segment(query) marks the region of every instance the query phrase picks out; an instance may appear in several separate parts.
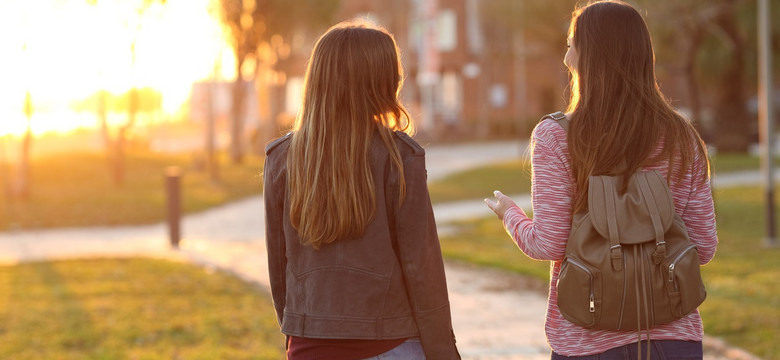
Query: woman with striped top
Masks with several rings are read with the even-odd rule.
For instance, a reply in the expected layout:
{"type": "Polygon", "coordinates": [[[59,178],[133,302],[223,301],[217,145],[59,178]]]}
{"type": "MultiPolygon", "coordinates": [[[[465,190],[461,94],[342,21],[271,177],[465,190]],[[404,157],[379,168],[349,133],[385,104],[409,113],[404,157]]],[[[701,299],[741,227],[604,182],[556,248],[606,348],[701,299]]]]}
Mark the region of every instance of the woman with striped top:
{"type": "MultiPolygon", "coordinates": [[[[647,341],[638,342],[637,333],[588,329],[572,324],[561,315],[557,303],[557,281],[565,251],[573,214],[587,211],[588,178],[592,175],[621,175],[626,177],[638,170],[657,170],[668,179],[677,212],[685,222],[691,241],[697,245],[700,265],[706,264],[714,257],[717,241],[714,209],[709,182],[708,158],[705,145],[692,125],[672,108],[657,86],[654,70],[654,55],[648,29],[641,15],[631,5],[618,1],[599,1],[575,10],[570,25],[564,62],[571,74],[571,96],[566,115],[569,121],[569,132],[553,119],[544,119],[534,129],[531,141],[532,157],[532,190],[533,220],[509,198],[496,190],[495,200],[485,199],[487,204],[503,222],[504,227],[524,253],[534,259],[552,261],[548,306],[545,328],[553,359],[627,359],[636,357],[637,347],[647,347],[647,341]]],[[[650,330],[650,348],[654,357],[666,359],[702,359],[703,322],[697,310],[685,317],[650,330]]]]}

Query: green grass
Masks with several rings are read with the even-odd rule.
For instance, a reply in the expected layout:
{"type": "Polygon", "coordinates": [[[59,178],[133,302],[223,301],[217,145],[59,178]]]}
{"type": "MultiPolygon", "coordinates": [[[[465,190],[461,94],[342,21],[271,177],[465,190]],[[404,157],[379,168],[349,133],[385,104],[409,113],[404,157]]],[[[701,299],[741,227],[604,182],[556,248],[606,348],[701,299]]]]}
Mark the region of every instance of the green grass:
{"type": "MultiPolygon", "coordinates": [[[[155,223],[165,220],[165,196],[163,174],[167,166],[176,165],[182,169],[182,206],[185,213],[197,212],[231,201],[258,194],[262,192],[262,158],[248,156],[243,165],[232,165],[224,155],[220,161],[220,184],[212,184],[204,171],[196,169],[191,155],[170,155],[136,151],[128,153],[126,182],[122,188],[113,185],[105,156],[101,153],[80,153],[58,154],[34,160],[31,170],[31,196],[25,200],[8,198],[0,191],[0,230],[155,223]]],[[[493,190],[500,190],[507,194],[526,193],[530,191],[530,167],[527,162],[519,160],[481,167],[455,174],[430,184],[431,200],[437,202],[477,199],[491,196],[493,190]]],[[[759,158],[747,155],[721,154],[713,158],[714,168],[719,173],[754,169],[758,169],[759,158]]],[[[9,180],[0,177],[0,189],[7,188],[3,181],[9,180]]]]}
{"type": "MultiPolygon", "coordinates": [[[[224,273],[209,274],[199,267],[157,260],[118,260],[60,261],[0,267],[0,358],[114,359],[227,358],[277,359],[283,356],[283,344],[267,294],[224,273]]],[[[262,162],[257,158],[247,158],[246,165],[232,166],[222,159],[221,185],[212,185],[204,172],[195,171],[191,157],[144,153],[129,155],[127,186],[116,189],[111,183],[103,155],[82,153],[39,159],[33,165],[33,194],[27,201],[0,201],[0,229],[148,223],[164,220],[163,170],[171,164],[183,167],[183,205],[185,212],[194,212],[261,192],[262,162]]],[[[774,340],[780,336],[780,293],[778,279],[780,272],[780,249],[763,248],[764,218],[762,214],[763,191],[756,187],[717,190],[716,196],[720,245],[715,260],[703,269],[709,297],[701,307],[707,334],[718,336],[763,358],[780,360],[780,346],[774,340]]],[[[504,232],[499,221],[492,217],[455,223],[461,233],[442,239],[443,253],[449,258],[513,271],[545,282],[549,280],[549,262],[530,260],[519,251],[504,232]]],[[[530,192],[529,167],[518,161],[482,167],[447,177],[430,185],[433,202],[483,198],[497,188],[508,194],[530,192]]],[[[758,169],[758,158],[744,155],[720,154],[712,160],[717,173],[758,169]]]]}
{"type": "Polygon", "coordinates": [[[764,194],[760,187],[744,187],[718,190],[715,195],[718,226],[719,246],[715,259],[708,265],[702,268],[708,292],[708,298],[701,307],[706,332],[719,336],[766,359],[780,359],[780,344],[776,340],[780,335],[780,261],[780,248],[765,248],[765,239],[766,220],[763,210],[764,194]]]}
{"type": "MultiPolygon", "coordinates": [[[[509,162],[487,165],[451,175],[429,184],[430,195],[433,203],[476,199],[492,196],[493,190],[500,190],[506,194],[530,193],[531,189],[530,175],[531,171],[530,164],[526,161],[513,161],[509,162]]],[[[711,157],[713,173],[721,174],[740,171],[759,170],[759,157],[745,154],[734,154],[726,153],[711,157]]],[[[780,166],[780,158],[776,163],[780,166]]]]}
{"type": "Polygon", "coordinates": [[[492,196],[493,190],[500,190],[506,194],[529,193],[531,188],[530,175],[530,165],[524,161],[513,161],[509,162],[485,166],[450,175],[438,181],[429,184],[429,190],[432,202],[443,202],[478,199],[492,196]]]}
{"type": "Polygon", "coordinates": [[[442,253],[448,258],[480,265],[510,270],[517,273],[533,277],[548,282],[550,262],[533,260],[522,254],[516,245],[504,230],[499,220],[493,217],[460,221],[453,224],[457,230],[453,236],[443,236],[442,241],[442,253]]]}
{"type": "Polygon", "coordinates": [[[284,337],[280,334],[269,295],[258,287],[221,272],[205,271],[202,267],[161,260],[139,259],[40,262],[0,267],[0,358],[5,359],[213,359],[279,359],[284,357],[284,337]]]}
{"type": "MultiPolygon", "coordinates": [[[[757,170],[760,168],[760,157],[746,154],[732,153],[720,153],[712,157],[711,156],[712,173],[725,173],[738,171],[757,170]]],[[[780,158],[775,158],[774,165],[776,166],[780,165],[780,158]]]]}
{"type": "MultiPolygon", "coordinates": [[[[708,296],[700,310],[703,316],[706,333],[726,339],[730,343],[745,349],[765,359],[780,359],[780,344],[776,340],[780,335],[780,262],[780,248],[768,249],[764,245],[765,220],[763,214],[763,192],[758,186],[718,190],[715,195],[718,226],[719,244],[715,259],[702,269],[708,296]]],[[[520,274],[531,276],[546,282],[549,281],[549,262],[531,260],[520,251],[505,232],[499,220],[493,217],[455,223],[462,232],[442,238],[442,252],[449,258],[510,270],[520,274]]]]}
{"type": "MultiPolygon", "coordinates": [[[[61,227],[153,223],[165,220],[166,202],[164,175],[165,168],[172,165],[181,167],[183,173],[181,178],[182,210],[186,213],[201,211],[234,200],[262,192],[261,174],[263,161],[256,157],[247,157],[243,165],[232,165],[225,159],[221,159],[220,184],[212,184],[206,172],[195,169],[192,156],[131,152],[128,156],[126,182],[121,188],[113,184],[104,153],[90,153],[60,154],[33,160],[31,171],[31,193],[28,199],[11,199],[7,202],[0,191],[0,230],[61,227]]],[[[4,187],[0,177],[0,190],[4,187]]]]}

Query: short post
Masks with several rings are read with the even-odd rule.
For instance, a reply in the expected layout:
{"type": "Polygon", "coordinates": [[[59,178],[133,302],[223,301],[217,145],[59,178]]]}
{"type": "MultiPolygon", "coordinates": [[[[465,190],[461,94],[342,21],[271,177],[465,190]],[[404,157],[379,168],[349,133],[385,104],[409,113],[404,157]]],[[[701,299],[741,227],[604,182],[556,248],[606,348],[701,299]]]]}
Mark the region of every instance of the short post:
{"type": "Polygon", "coordinates": [[[172,248],[179,249],[180,235],[181,199],[180,185],[181,171],[178,166],[168,166],[165,171],[165,180],[167,204],[167,219],[169,236],[169,240],[172,248]]]}

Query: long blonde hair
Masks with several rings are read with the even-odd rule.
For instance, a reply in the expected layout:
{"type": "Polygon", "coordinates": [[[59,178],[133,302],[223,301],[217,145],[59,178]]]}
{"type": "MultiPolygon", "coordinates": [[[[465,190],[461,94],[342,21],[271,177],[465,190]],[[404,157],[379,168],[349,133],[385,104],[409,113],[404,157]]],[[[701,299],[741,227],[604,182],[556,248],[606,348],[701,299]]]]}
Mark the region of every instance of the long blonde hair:
{"type": "Polygon", "coordinates": [[[390,155],[391,162],[400,177],[400,196],[402,202],[405,191],[405,186],[402,161],[394,140],[393,130],[413,132],[412,120],[398,98],[403,80],[399,51],[394,39],[386,30],[362,22],[345,22],[333,26],[317,41],[308,64],[301,111],[295,123],[287,161],[289,176],[290,220],[304,244],[311,244],[316,250],[324,243],[361,235],[375,214],[376,201],[374,183],[369,162],[369,150],[373,135],[378,133],[390,155]]]}
{"type": "MultiPolygon", "coordinates": [[[[668,162],[670,178],[682,179],[697,153],[707,161],[706,147],[693,126],[671,106],[658,87],[655,76],[655,57],[648,29],[641,15],[631,6],[621,1],[599,1],[578,9],[573,13],[569,33],[578,54],[578,60],[571,78],[571,97],[567,111],[572,112],[568,142],[576,189],[573,205],[574,214],[587,210],[588,177],[592,175],[622,175],[624,190],[631,174],[644,166],[668,162]],[[658,156],[651,156],[659,141],[663,141],[662,150],[658,156]]],[[[709,172],[707,166],[696,169],[698,180],[706,181],[709,172]]]]}

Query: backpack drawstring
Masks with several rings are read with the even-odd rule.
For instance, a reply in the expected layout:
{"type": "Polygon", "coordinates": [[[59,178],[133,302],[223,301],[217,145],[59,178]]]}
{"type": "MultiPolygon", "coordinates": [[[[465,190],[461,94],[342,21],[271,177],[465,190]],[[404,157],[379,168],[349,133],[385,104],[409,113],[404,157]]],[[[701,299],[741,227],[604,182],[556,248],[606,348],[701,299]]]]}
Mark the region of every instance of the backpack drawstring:
{"type": "MultiPolygon", "coordinates": [[[[648,298],[645,268],[644,264],[640,264],[639,269],[635,265],[634,270],[635,293],[638,310],[644,308],[646,328],[647,348],[647,360],[650,360],[651,356],[650,341],[651,343],[650,326],[650,318],[648,304],[649,303],[648,298]],[[642,289],[641,298],[639,291],[639,281],[638,277],[641,277],[642,289]],[[641,270],[641,276],[637,273],[641,270]]],[[[641,360],[642,329],[641,320],[641,312],[637,310],[637,334],[638,338],[637,345],[637,359],[641,360]]],[[[647,260],[643,257],[639,257],[637,253],[639,250],[639,245],[633,245],[634,259],[637,259],[643,263],[647,260]]]]}

